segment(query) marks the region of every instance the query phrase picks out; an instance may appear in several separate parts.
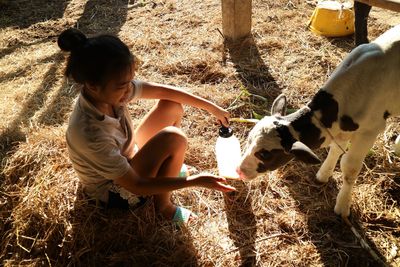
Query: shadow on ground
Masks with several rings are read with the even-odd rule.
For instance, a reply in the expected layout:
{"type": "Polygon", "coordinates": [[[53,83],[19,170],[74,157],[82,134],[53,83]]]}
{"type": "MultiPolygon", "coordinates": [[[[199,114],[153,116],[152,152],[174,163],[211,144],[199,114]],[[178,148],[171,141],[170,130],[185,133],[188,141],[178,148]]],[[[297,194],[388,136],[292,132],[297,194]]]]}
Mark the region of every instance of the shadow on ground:
{"type": "Polygon", "coordinates": [[[155,217],[154,209],[151,199],[145,205],[134,210],[105,209],[87,200],[80,188],[78,188],[76,198],[69,209],[62,209],[69,214],[61,214],[59,219],[49,220],[43,213],[31,212],[24,222],[19,222],[17,227],[22,227],[18,235],[13,235],[11,240],[7,239],[8,244],[18,244],[18,246],[4,246],[5,251],[2,260],[10,264],[24,262],[36,263],[41,266],[199,266],[197,259],[197,251],[192,242],[192,238],[189,231],[183,226],[179,228],[171,222],[167,222],[155,217]],[[67,219],[68,222],[57,223],[57,221],[67,219]]]}
{"type": "MultiPolygon", "coordinates": [[[[384,259],[383,255],[378,255],[382,262],[377,261],[361,246],[359,241],[350,229],[341,218],[334,213],[334,206],[339,189],[337,183],[331,178],[327,184],[321,184],[317,182],[315,176],[318,168],[308,166],[298,163],[294,163],[299,165],[295,174],[291,171],[281,173],[285,184],[288,188],[292,197],[296,200],[300,212],[307,215],[307,236],[313,243],[318,250],[321,260],[325,266],[384,266],[384,259]],[[302,174],[300,177],[298,173],[302,174]]],[[[368,239],[362,229],[359,228],[360,216],[352,209],[350,220],[357,230],[372,249],[376,252],[379,252],[372,240],[368,239]]]]}
{"type": "Polygon", "coordinates": [[[32,25],[41,22],[49,20],[54,20],[62,18],[65,10],[70,0],[15,0],[11,1],[4,1],[7,3],[0,4],[1,15],[0,18],[0,28],[13,27],[17,27],[21,29],[27,28],[32,25]]]}
{"type": "Polygon", "coordinates": [[[241,261],[241,266],[257,266],[256,251],[255,243],[257,232],[256,218],[253,212],[252,204],[252,199],[247,185],[242,182],[234,183],[237,190],[235,191],[224,194],[225,209],[227,214],[228,228],[230,232],[230,238],[233,240],[234,244],[239,252],[241,261]]]}
{"type": "Polygon", "coordinates": [[[90,0],[86,3],[83,14],[78,20],[76,24],[77,28],[81,30],[86,34],[97,34],[101,33],[118,34],[122,27],[125,23],[127,18],[129,0],[90,0]]]}
{"type": "Polygon", "coordinates": [[[271,74],[268,66],[263,60],[253,37],[252,36],[236,42],[225,42],[225,49],[228,53],[231,60],[236,68],[238,77],[244,86],[250,93],[266,97],[270,100],[272,100],[281,93],[281,89],[276,82],[275,78],[271,74]]]}
{"type": "Polygon", "coordinates": [[[145,205],[134,210],[103,209],[96,206],[92,203],[88,204],[81,192],[71,215],[71,224],[73,225],[68,246],[61,249],[60,254],[65,265],[82,266],[198,266],[197,259],[197,251],[193,245],[190,233],[184,226],[179,230],[172,222],[163,221],[155,216],[154,207],[150,199],[145,205]],[[71,251],[75,251],[74,255],[68,255],[71,251]]]}

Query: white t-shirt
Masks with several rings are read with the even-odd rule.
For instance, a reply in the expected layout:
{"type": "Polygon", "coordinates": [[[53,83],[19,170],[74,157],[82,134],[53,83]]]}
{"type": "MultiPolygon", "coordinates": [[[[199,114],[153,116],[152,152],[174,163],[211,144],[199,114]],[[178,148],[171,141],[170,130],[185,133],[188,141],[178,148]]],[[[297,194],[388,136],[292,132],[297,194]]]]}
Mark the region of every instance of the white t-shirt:
{"type": "MultiPolygon", "coordinates": [[[[113,180],[124,175],[130,168],[129,160],[133,157],[135,148],[134,134],[132,122],[126,104],[114,108],[117,119],[104,114],[97,109],[81,94],[80,94],[70,117],[66,137],[67,145],[71,162],[83,186],[83,190],[88,196],[101,201],[108,202],[108,191],[112,184],[113,180]]],[[[142,92],[142,82],[133,79],[132,93],[127,102],[140,97],[142,92]]]]}

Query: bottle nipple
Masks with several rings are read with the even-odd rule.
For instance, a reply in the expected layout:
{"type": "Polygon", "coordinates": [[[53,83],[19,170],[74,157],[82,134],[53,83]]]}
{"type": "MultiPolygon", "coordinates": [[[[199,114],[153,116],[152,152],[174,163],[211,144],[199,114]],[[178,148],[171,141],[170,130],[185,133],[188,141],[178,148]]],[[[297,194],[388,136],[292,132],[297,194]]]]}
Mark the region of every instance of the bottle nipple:
{"type": "Polygon", "coordinates": [[[229,127],[221,126],[219,129],[219,136],[224,138],[228,138],[232,136],[233,134],[233,129],[229,127]]]}

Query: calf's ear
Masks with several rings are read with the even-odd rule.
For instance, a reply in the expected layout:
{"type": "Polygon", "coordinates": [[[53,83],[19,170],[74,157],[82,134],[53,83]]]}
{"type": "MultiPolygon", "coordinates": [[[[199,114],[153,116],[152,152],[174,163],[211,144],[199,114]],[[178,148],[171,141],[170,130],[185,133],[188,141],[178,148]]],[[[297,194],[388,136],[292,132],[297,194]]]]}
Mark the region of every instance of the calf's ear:
{"type": "Polygon", "coordinates": [[[271,115],[279,115],[284,116],[286,115],[287,107],[287,100],[285,95],[284,94],[280,94],[274,101],[271,108],[271,115]]]}
{"type": "Polygon", "coordinates": [[[308,164],[317,164],[321,163],[321,161],[315,153],[307,146],[301,142],[299,141],[295,141],[297,142],[293,143],[292,147],[289,152],[295,156],[295,158],[308,164]]]}

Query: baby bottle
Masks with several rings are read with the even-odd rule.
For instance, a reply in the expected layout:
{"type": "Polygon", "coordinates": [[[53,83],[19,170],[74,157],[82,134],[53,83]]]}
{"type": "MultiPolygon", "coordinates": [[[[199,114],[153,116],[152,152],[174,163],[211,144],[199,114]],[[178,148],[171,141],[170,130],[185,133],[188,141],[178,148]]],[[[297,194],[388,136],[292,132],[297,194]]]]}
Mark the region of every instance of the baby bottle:
{"type": "Polygon", "coordinates": [[[394,146],[394,153],[399,156],[400,156],[400,135],[398,135],[396,139],[393,148],[394,146]]]}
{"type": "Polygon", "coordinates": [[[216,141],[215,150],[218,169],[219,175],[226,178],[236,179],[240,178],[236,171],[236,169],[240,162],[241,157],[241,153],[240,142],[234,134],[232,129],[228,127],[221,126],[219,130],[219,135],[216,141]]]}

